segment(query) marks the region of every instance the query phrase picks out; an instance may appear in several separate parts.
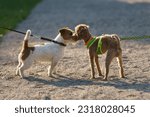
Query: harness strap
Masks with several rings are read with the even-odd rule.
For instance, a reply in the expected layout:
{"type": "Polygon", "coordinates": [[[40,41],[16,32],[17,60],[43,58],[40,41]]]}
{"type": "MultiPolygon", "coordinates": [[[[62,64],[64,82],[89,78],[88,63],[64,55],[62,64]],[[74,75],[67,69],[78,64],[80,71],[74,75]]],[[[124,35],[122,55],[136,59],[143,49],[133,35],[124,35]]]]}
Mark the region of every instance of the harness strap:
{"type": "Polygon", "coordinates": [[[93,46],[94,42],[98,39],[95,37],[91,39],[85,44],[88,49],[92,44],[93,46]]]}
{"type": "Polygon", "coordinates": [[[97,39],[98,39],[98,44],[96,52],[98,54],[102,54],[103,53],[102,50],[102,42],[101,37],[96,38],[96,37],[89,39],[85,44],[87,48],[89,48],[94,44],[97,39]]]}
{"type": "Polygon", "coordinates": [[[98,40],[99,38],[97,49],[97,54],[102,54],[103,53],[102,50],[102,40],[101,39],[103,38],[99,37],[98,40]]]}

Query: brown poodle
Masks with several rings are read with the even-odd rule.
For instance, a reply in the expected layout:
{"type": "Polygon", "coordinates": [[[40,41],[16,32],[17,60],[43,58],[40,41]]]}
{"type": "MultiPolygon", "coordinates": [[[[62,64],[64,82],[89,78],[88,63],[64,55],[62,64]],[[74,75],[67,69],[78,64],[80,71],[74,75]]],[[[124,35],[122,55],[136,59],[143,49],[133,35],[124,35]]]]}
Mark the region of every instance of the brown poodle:
{"type": "Polygon", "coordinates": [[[94,63],[94,59],[96,63],[99,75],[99,76],[103,76],[99,65],[98,59],[98,55],[101,54],[105,54],[103,53],[107,52],[106,61],[105,60],[106,71],[105,75],[104,80],[108,80],[109,67],[111,62],[113,58],[117,57],[119,68],[120,66],[120,75],[123,79],[125,77],[123,68],[122,63],[122,50],[120,44],[120,38],[115,34],[110,34],[112,35],[105,34],[101,36],[97,37],[92,36],[89,31],[89,26],[85,24],[80,24],[75,27],[75,32],[78,37],[76,40],[77,41],[81,39],[83,39],[85,43],[85,44],[89,50],[89,53],[91,65],[91,71],[92,69],[91,76],[92,79],[95,78],[94,63]]]}

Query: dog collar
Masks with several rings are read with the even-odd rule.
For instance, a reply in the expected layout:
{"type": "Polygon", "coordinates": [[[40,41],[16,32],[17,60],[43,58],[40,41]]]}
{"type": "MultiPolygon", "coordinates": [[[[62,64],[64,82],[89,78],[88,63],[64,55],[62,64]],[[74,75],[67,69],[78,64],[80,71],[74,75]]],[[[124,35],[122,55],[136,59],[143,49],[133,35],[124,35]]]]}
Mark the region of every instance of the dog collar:
{"type": "Polygon", "coordinates": [[[96,37],[92,38],[90,38],[85,44],[87,48],[91,47],[91,45],[93,45],[96,40],[96,37]]]}
{"type": "Polygon", "coordinates": [[[103,38],[99,37],[98,40],[99,38],[97,49],[96,53],[97,51],[97,54],[102,54],[103,53],[102,50],[102,40],[101,39],[103,38]]]}

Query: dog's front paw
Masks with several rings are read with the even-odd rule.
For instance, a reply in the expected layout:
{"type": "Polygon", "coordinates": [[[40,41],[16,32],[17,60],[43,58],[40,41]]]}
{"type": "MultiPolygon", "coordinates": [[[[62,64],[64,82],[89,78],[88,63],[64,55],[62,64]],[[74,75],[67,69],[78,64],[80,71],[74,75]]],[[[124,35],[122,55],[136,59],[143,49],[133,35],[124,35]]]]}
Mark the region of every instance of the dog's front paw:
{"type": "Polygon", "coordinates": [[[90,76],[90,79],[94,79],[96,78],[92,76],[91,78],[90,76]]]}
{"type": "Polygon", "coordinates": [[[108,79],[109,78],[105,77],[101,80],[106,81],[108,81],[108,79]]]}
{"type": "Polygon", "coordinates": [[[24,79],[24,76],[20,76],[20,79],[24,79]]]}
{"type": "Polygon", "coordinates": [[[53,74],[48,74],[48,77],[51,77],[52,75],[53,74]]]}
{"type": "Polygon", "coordinates": [[[19,76],[19,70],[16,70],[16,74],[14,75],[19,76]]]}
{"type": "Polygon", "coordinates": [[[19,74],[20,78],[20,79],[24,79],[24,75],[23,74],[19,74]]]}
{"type": "Polygon", "coordinates": [[[121,76],[121,78],[127,78],[125,76],[121,76]]]}
{"type": "Polygon", "coordinates": [[[53,74],[55,74],[55,75],[59,73],[56,71],[54,71],[53,74]]]}
{"type": "Polygon", "coordinates": [[[126,78],[124,74],[120,74],[120,78],[126,78]]]}
{"type": "Polygon", "coordinates": [[[52,74],[48,74],[48,77],[50,77],[54,78],[55,76],[52,74]]]}
{"type": "Polygon", "coordinates": [[[104,77],[104,75],[100,74],[99,75],[100,77],[104,77]]]}
{"type": "Polygon", "coordinates": [[[19,73],[15,72],[17,73],[14,75],[19,76],[19,73]]]}

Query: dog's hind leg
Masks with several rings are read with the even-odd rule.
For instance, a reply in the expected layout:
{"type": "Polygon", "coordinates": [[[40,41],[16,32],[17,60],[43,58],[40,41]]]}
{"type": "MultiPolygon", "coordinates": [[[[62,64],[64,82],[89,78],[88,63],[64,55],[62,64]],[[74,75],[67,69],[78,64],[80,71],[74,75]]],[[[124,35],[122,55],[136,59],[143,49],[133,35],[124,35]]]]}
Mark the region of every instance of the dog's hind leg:
{"type": "Polygon", "coordinates": [[[22,64],[20,60],[19,59],[19,63],[16,70],[16,75],[19,75],[19,68],[21,65],[22,64]]]}
{"type": "Polygon", "coordinates": [[[122,62],[122,51],[117,58],[118,64],[118,65],[120,68],[120,77],[125,78],[123,67],[122,62]]]}
{"type": "Polygon", "coordinates": [[[108,50],[105,63],[106,71],[105,75],[104,80],[108,80],[109,67],[111,63],[111,62],[115,56],[115,50],[108,50]]]}
{"type": "Polygon", "coordinates": [[[22,79],[24,76],[24,72],[23,74],[24,68],[24,63],[22,62],[21,66],[18,68],[19,74],[22,79]]]}
{"type": "Polygon", "coordinates": [[[20,78],[24,78],[24,70],[28,69],[31,65],[32,64],[32,60],[31,60],[27,59],[29,60],[23,61],[22,62],[19,68],[19,75],[22,77],[20,78]]]}
{"type": "Polygon", "coordinates": [[[58,62],[59,61],[53,60],[52,61],[51,66],[48,67],[48,74],[49,78],[51,76],[53,76],[52,73],[54,69],[58,62]]]}

